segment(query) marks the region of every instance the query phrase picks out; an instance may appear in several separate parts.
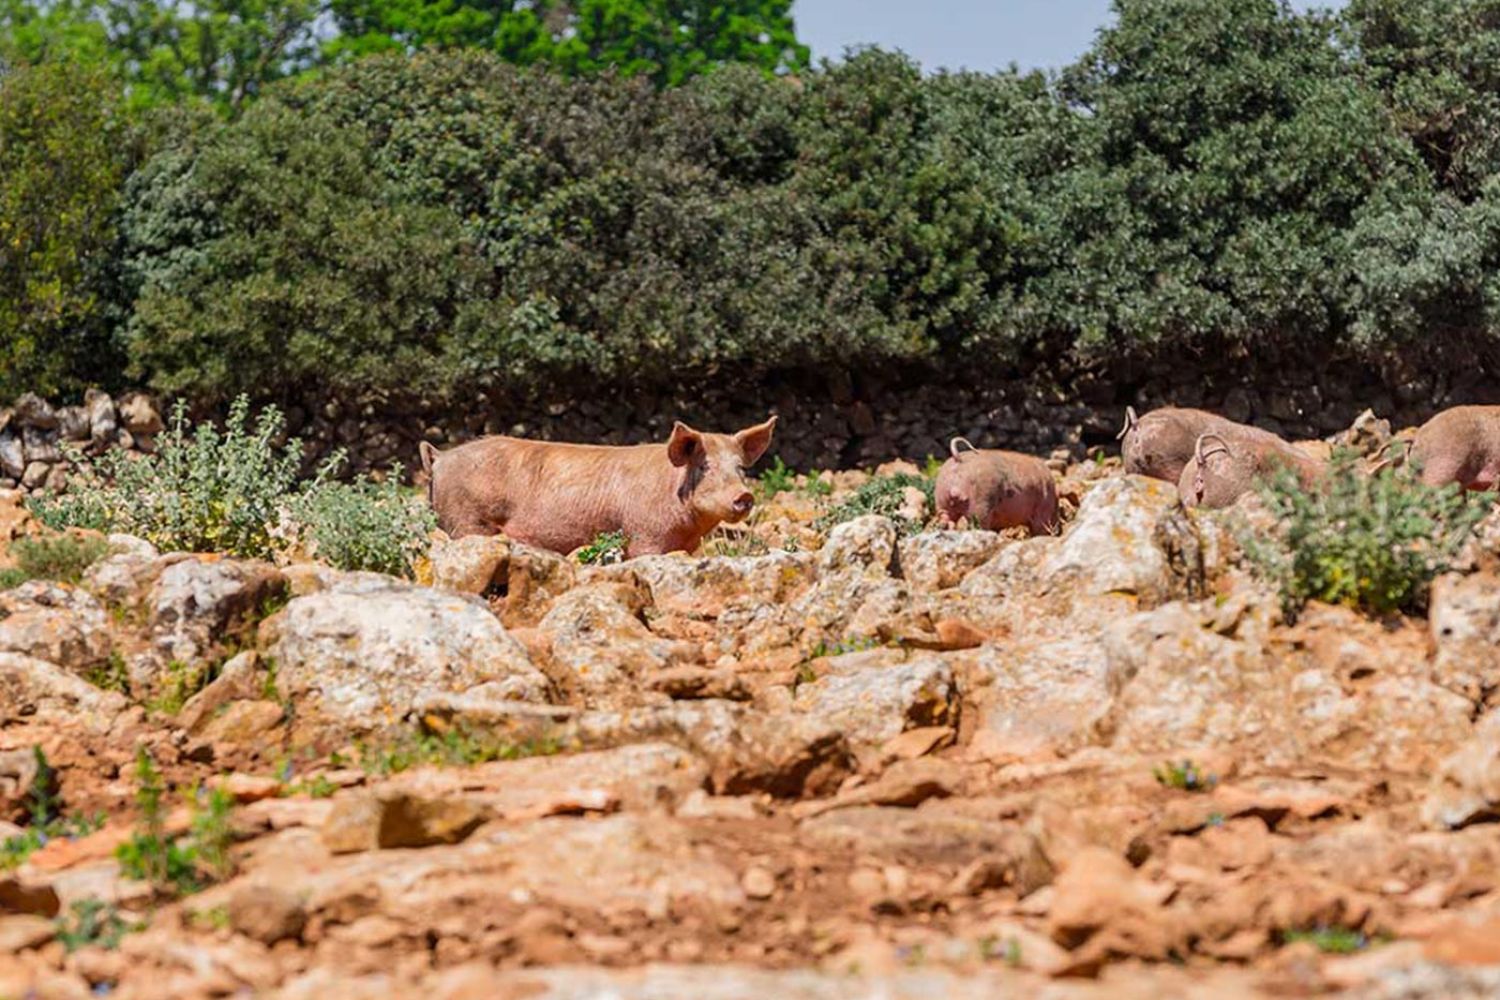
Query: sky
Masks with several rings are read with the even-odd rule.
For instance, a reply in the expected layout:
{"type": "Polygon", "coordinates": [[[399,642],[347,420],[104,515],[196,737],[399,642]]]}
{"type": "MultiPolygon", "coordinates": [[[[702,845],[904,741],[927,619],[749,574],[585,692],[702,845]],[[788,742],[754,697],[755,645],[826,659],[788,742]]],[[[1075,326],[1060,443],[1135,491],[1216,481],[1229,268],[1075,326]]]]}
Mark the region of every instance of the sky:
{"type": "MultiPolygon", "coordinates": [[[[898,48],[916,58],[929,72],[938,68],[992,70],[1016,63],[1023,69],[1060,67],[1076,59],[1090,44],[1096,31],[1110,17],[1110,0],[794,0],[792,11],[799,37],[811,47],[814,59],[840,57],[846,47],[874,43],[886,48],[898,48]]],[[[1300,8],[1316,5],[1310,0],[1294,0],[1293,6],[1300,8]]],[[[1317,6],[1337,6],[1340,0],[1322,0],[1317,6]]]]}

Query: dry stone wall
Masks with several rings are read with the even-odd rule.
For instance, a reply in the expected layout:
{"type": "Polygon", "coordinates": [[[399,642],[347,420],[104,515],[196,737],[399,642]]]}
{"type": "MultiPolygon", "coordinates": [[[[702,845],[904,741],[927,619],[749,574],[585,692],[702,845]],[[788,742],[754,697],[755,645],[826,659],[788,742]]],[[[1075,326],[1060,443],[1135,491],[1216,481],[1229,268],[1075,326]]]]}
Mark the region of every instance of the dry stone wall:
{"type": "MultiPolygon", "coordinates": [[[[1475,363],[1406,373],[1396,363],[1379,366],[1313,360],[1291,365],[1270,376],[1229,365],[1208,372],[1190,365],[1158,371],[1079,372],[1011,379],[981,389],[944,379],[851,377],[845,373],[766,379],[751,385],[694,384],[666,393],[647,391],[526,404],[479,396],[465,405],[438,406],[421,400],[349,403],[335,400],[286,407],[289,432],[305,440],[310,464],[337,447],[348,451],[350,472],[384,470],[399,462],[410,474],[417,462],[417,443],[424,439],[444,448],[486,434],[622,444],[664,440],[676,418],[706,429],[734,429],[778,413],[781,418],[772,452],[795,469],[871,466],[898,457],[916,460],[944,453],[948,439],[960,434],[982,447],[1003,447],[1044,455],[1063,449],[1076,457],[1093,447],[1112,448],[1127,403],[1142,411],[1165,404],[1207,407],[1295,439],[1323,438],[1348,427],[1361,410],[1370,409],[1399,427],[1418,424],[1439,409],[1462,403],[1500,403],[1500,387],[1475,363]]],[[[149,451],[163,426],[164,405],[139,391],[111,397],[91,389],[79,404],[51,403],[28,393],[0,410],[0,487],[57,488],[65,478],[64,450],[71,445],[93,455],[111,447],[149,451]]]]}

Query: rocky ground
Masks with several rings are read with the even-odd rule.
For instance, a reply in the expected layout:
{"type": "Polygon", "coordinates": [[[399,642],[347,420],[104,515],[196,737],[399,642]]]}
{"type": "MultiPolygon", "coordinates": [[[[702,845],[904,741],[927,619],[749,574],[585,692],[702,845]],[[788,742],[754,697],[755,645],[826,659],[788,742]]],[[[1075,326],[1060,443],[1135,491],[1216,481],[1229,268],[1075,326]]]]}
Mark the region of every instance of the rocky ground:
{"type": "MultiPolygon", "coordinates": [[[[796,488],[765,504],[749,532],[720,534],[708,555],[651,557],[596,567],[496,539],[435,540],[425,582],[155,550],[124,537],[76,586],[34,580],[0,595],[0,819],[0,832],[23,838],[41,793],[59,815],[104,818],[0,861],[0,997],[364,997],[881,998],[1244,996],[1348,991],[1374,997],[1494,995],[1500,988],[1500,817],[1500,714],[1488,711],[1500,676],[1500,581],[1477,556],[1472,571],[1440,580],[1428,619],[1373,620],[1341,608],[1313,606],[1293,624],[1241,567],[1228,517],[1184,511],[1172,487],[1093,461],[1058,470],[1071,518],[1061,536],[1024,539],[967,529],[903,534],[896,520],[867,515],[820,533],[813,523],[828,501],[796,488]],[[233,796],[215,883],[185,895],[122,873],[114,852],[144,825],[135,760],[146,747],[169,785],[164,836],[203,837],[204,786],[233,796]],[[56,773],[38,773],[36,747],[56,773]]],[[[0,538],[35,530],[12,501],[0,538]]]]}

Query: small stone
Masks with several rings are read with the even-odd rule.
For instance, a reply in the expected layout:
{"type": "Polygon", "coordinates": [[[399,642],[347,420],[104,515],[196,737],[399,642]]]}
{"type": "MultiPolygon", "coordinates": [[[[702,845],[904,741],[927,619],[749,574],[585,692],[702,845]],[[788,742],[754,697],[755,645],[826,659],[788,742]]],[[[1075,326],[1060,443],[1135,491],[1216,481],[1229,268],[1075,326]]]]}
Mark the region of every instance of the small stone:
{"type": "Polygon", "coordinates": [[[227,905],[230,926],[236,931],[267,945],[283,940],[300,938],[306,921],[305,908],[300,898],[286,888],[256,883],[239,887],[234,892],[227,905]]]}
{"type": "Polygon", "coordinates": [[[381,848],[420,847],[461,842],[490,817],[490,811],[481,805],[459,798],[426,798],[399,792],[386,795],[356,795],[336,800],[322,830],[322,840],[332,853],[347,853],[381,848]]]}
{"type": "Polygon", "coordinates": [[[118,413],[127,431],[136,436],[152,436],[160,432],[164,426],[159,409],[149,396],[142,393],[130,393],[123,397],[118,406],[118,413]]]}
{"type": "Polygon", "coordinates": [[[228,793],[238,803],[247,803],[278,796],[282,789],[282,782],[272,777],[250,775],[241,773],[234,773],[222,776],[211,782],[212,786],[228,793]]]}
{"type": "Polygon", "coordinates": [[[747,897],[757,900],[764,900],[770,898],[775,892],[777,883],[774,875],[764,867],[756,866],[746,870],[741,879],[741,886],[747,897]]]}

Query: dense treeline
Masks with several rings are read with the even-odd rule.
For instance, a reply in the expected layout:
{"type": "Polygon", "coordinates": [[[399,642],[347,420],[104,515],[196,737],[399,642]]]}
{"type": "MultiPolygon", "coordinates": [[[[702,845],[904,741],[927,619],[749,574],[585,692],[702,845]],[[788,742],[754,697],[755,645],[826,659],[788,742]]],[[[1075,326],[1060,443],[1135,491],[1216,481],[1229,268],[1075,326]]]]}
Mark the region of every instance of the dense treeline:
{"type": "Polygon", "coordinates": [[[1497,0],[1355,0],[1340,14],[1297,14],[1276,0],[1117,0],[1118,19],[1081,61],[1054,74],[923,75],[903,56],[874,51],[791,77],[729,64],[675,86],[651,73],[564,76],[475,49],[374,54],[278,83],[230,117],[190,103],[142,114],[110,75],[65,59],[15,66],[0,80],[0,386],[66,388],[109,372],[202,399],[330,386],[342,392],[420,392],[459,398],[486,386],[520,394],[611,383],[680,384],[716,371],[934,366],[974,375],[1062,354],[1093,361],[1163,351],[1214,356],[1320,348],[1359,350],[1500,343],[1500,10],[1497,0]]]}

